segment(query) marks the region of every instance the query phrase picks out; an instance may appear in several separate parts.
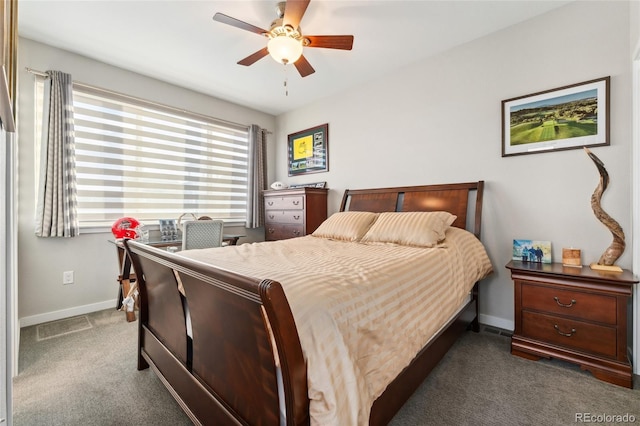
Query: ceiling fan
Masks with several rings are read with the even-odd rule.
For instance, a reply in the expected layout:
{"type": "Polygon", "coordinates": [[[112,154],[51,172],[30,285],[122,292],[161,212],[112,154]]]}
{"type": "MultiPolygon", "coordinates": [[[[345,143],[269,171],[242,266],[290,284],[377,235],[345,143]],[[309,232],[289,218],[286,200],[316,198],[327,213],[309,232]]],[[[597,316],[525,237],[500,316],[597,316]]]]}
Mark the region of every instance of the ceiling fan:
{"type": "Polygon", "coordinates": [[[326,48],[346,50],[352,50],[354,35],[303,35],[299,25],[302,18],[311,0],[289,0],[284,2],[279,2],[276,9],[277,17],[271,24],[270,29],[266,30],[218,12],[213,16],[213,20],[264,36],[269,39],[267,46],[239,61],[240,65],[249,66],[266,56],[271,55],[276,61],[285,65],[293,63],[301,76],[305,77],[315,72],[313,68],[302,53],[304,47],[317,48],[326,48]]]}

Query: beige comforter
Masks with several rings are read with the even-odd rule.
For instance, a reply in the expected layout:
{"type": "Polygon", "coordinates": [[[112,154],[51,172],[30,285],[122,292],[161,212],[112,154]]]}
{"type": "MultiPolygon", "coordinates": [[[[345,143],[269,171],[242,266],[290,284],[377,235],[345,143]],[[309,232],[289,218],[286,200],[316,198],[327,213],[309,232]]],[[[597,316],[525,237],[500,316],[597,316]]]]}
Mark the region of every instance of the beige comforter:
{"type": "Polygon", "coordinates": [[[444,242],[435,248],[418,248],[388,244],[366,244],[336,241],[310,236],[281,241],[181,252],[184,256],[253,277],[274,279],[282,284],[293,313],[307,365],[311,423],[319,425],[368,425],[369,413],[373,402],[451,316],[457,312],[475,283],[489,274],[492,268],[483,246],[471,233],[451,227],[444,242]]]}

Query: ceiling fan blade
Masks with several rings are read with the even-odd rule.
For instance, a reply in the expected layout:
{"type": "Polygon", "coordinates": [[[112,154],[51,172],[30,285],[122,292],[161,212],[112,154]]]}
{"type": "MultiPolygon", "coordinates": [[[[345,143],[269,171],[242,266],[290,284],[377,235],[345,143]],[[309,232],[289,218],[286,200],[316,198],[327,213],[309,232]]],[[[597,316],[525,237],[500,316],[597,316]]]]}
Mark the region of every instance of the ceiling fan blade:
{"type": "Polygon", "coordinates": [[[315,72],[314,68],[313,68],[304,56],[301,56],[294,64],[299,73],[300,73],[301,77],[305,77],[315,72]]]}
{"type": "Polygon", "coordinates": [[[303,36],[310,42],[305,47],[322,48],[327,48],[347,50],[351,50],[353,45],[354,37],[353,35],[333,35],[325,36],[321,35],[319,36],[303,36]]]}
{"type": "Polygon", "coordinates": [[[268,51],[266,47],[252,54],[238,62],[239,65],[249,66],[266,56],[268,55],[268,51]]]}
{"type": "Polygon", "coordinates": [[[231,17],[221,13],[217,13],[213,16],[213,20],[219,22],[227,24],[235,27],[241,29],[249,31],[257,34],[262,35],[268,31],[250,24],[231,17]]]}
{"type": "Polygon", "coordinates": [[[286,1],[284,17],[283,18],[283,26],[290,25],[293,29],[297,29],[304,14],[311,0],[289,0],[286,1]]]}

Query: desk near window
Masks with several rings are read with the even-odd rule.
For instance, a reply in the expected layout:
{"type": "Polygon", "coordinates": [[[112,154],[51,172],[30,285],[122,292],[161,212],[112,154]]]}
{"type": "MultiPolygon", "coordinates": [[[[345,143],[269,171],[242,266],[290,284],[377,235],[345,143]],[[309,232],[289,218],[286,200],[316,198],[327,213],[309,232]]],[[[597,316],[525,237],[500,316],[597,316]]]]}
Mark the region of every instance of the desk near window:
{"type": "MultiPolygon", "coordinates": [[[[116,309],[119,310],[122,308],[124,298],[128,295],[131,289],[131,285],[136,279],[135,274],[131,270],[131,262],[126,255],[122,241],[108,240],[116,246],[118,258],[118,265],[120,273],[117,278],[119,285],[116,309]]],[[[146,244],[158,248],[165,248],[171,251],[179,251],[182,246],[182,239],[166,241],[156,240],[147,242],[146,244]]],[[[236,245],[239,239],[245,236],[241,234],[223,234],[223,245],[236,245]]],[[[135,311],[126,311],[126,318],[128,322],[136,321],[135,311]]]]}

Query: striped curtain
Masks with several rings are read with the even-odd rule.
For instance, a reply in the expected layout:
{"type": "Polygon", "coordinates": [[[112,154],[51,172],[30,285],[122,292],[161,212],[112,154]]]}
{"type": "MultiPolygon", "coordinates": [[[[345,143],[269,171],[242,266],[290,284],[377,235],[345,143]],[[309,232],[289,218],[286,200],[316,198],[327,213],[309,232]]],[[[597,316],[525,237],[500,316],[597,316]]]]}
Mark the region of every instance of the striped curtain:
{"type": "Polygon", "coordinates": [[[248,179],[248,191],[246,222],[246,228],[257,228],[263,226],[264,222],[264,213],[263,192],[266,188],[267,177],[266,162],[266,131],[255,125],[251,125],[249,131],[249,156],[248,179]]]}
{"type": "Polygon", "coordinates": [[[73,237],[79,235],[79,226],[77,216],[77,204],[75,166],[75,151],[73,113],[73,103],[72,80],[71,75],[58,71],[47,71],[48,78],[45,87],[44,102],[42,146],[36,227],[35,234],[40,237],[73,237]]]}

